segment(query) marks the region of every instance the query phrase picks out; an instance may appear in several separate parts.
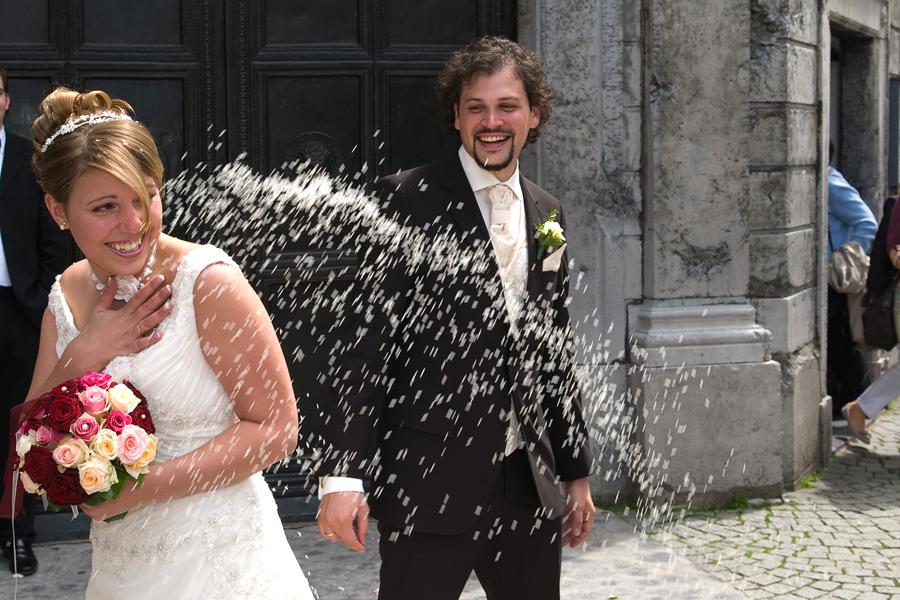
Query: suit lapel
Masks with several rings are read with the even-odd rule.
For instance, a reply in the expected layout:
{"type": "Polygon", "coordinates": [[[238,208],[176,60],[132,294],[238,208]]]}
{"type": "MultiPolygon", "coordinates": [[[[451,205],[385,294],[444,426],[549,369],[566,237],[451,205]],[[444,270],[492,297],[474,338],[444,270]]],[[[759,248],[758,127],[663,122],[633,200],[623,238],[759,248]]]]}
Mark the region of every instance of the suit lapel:
{"type": "Polygon", "coordinates": [[[489,233],[476,199],[458,157],[455,153],[441,163],[441,187],[451,193],[448,197],[448,211],[461,230],[466,233],[466,238],[472,242],[476,240],[490,242],[489,233]]]}
{"type": "Polygon", "coordinates": [[[528,239],[529,270],[526,288],[530,299],[535,299],[539,296],[542,267],[542,262],[536,259],[537,253],[537,239],[534,234],[535,226],[546,219],[553,208],[542,201],[541,197],[533,192],[533,184],[524,177],[520,177],[526,221],[526,235],[528,239]]]}

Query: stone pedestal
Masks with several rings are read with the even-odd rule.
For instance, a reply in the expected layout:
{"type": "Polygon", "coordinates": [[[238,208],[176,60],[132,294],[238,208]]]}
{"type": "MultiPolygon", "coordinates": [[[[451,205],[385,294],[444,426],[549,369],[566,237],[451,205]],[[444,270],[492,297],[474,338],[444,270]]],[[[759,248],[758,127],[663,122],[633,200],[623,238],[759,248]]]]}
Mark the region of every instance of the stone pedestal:
{"type": "Polygon", "coordinates": [[[756,324],[754,308],[748,303],[712,305],[652,302],[632,308],[629,320],[635,347],[632,356],[641,367],[633,370],[628,380],[637,410],[636,442],[645,461],[639,493],[645,498],[703,505],[719,505],[735,496],[770,497],[779,495],[783,488],[781,370],[779,363],[768,359],[769,331],[756,324]]]}

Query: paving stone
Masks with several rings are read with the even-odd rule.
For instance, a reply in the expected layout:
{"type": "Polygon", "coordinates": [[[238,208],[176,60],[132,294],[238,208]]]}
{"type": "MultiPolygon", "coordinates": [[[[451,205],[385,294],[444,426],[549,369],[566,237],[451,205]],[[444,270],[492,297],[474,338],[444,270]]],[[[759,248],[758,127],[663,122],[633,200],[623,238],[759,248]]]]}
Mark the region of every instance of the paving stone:
{"type": "Polygon", "coordinates": [[[837,583],[829,580],[827,581],[817,581],[812,583],[811,586],[812,588],[819,589],[825,591],[831,591],[836,589],[841,586],[837,583]]]}
{"type": "Polygon", "coordinates": [[[771,591],[776,594],[783,595],[791,594],[796,590],[796,586],[789,585],[782,582],[767,586],[767,589],[771,591]]]}
{"type": "Polygon", "coordinates": [[[761,590],[747,590],[743,592],[746,597],[751,600],[764,600],[776,598],[772,593],[765,590],[759,589],[761,590]]]}
{"type": "Polygon", "coordinates": [[[900,587],[893,585],[884,585],[884,586],[875,584],[875,592],[879,593],[891,595],[893,597],[900,597],[900,587]]]}
{"type": "Polygon", "coordinates": [[[768,586],[775,583],[780,583],[782,580],[782,578],[773,575],[769,573],[760,573],[749,577],[749,581],[750,581],[762,587],[768,586]]]}
{"type": "Polygon", "coordinates": [[[836,589],[831,592],[831,596],[837,600],[855,600],[860,595],[859,591],[848,590],[842,589],[836,589]]]}

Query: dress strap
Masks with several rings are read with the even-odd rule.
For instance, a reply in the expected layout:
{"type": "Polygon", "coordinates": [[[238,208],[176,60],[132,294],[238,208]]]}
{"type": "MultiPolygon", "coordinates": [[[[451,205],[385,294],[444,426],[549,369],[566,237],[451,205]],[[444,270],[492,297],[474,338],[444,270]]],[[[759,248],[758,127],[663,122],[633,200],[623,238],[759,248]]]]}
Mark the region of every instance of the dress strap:
{"type": "Polygon", "coordinates": [[[57,332],[57,354],[60,356],[67,346],[79,333],[74,324],[74,318],[64,296],[60,283],[60,279],[61,275],[57,275],[55,281],[52,286],[48,298],[48,307],[55,320],[57,332]]]}
{"type": "Polygon", "coordinates": [[[160,324],[159,329],[164,332],[178,327],[189,322],[193,323],[195,313],[193,305],[195,284],[198,277],[206,268],[214,264],[223,263],[240,270],[240,268],[226,252],[212,245],[203,245],[193,249],[183,257],[172,284],[172,301],[174,305],[172,313],[160,324]]]}

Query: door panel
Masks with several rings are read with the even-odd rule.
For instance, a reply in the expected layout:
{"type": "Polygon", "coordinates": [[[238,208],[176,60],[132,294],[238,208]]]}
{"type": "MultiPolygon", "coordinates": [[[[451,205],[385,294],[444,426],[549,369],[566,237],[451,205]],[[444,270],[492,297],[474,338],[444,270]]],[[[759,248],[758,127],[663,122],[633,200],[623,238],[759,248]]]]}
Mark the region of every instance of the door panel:
{"type": "Polygon", "coordinates": [[[126,99],[133,108],[138,119],[149,128],[155,139],[163,164],[167,178],[182,172],[185,168],[182,158],[186,150],[186,143],[197,144],[196,131],[188,131],[185,122],[186,88],[196,88],[196,83],[190,76],[174,77],[161,77],[125,79],[113,76],[102,76],[94,77],[84,76],[83,81],[83,89],[89,90],[100,89],[114,97],[126,99]]]}
{"type": "Polygon", "coordinates": [[[475,0],[458,0],[454,2],[448,2],[441,0],[424,0],[417,2],[406,0],[388,0],[386,8],[387,16],[386,49],[405,48],[409,46],[447,46],[454,49],[459,48],[475,37],[480,29],[478,16],[479,3],[475,0]]]}
{"type": "Polygon", "coordinates": [[[381,106],[384,113],[380,120],[384,125],[385,130],[390,132],[385,145],[378,153],[378,160],[388,166],[383,172],[392,173],[424,163],[423,156],[433,159],[455,150],[457,146],[444,131],[441,125],[442,114],[434,90],[435,72],[416,66],[411,68],[396,67],[381,70],[379,79],[382,83],[383,96],[381,106]]]}
{"type": "Polygon", "coordinates": [[[336,46],[357,47],[361,45],[360,35],[361,15],[357,0],[330,0],[326,2],[298,2],[294,0],[270,0],[266,5],[264,14],[265,22],[265,48],[271,48],[275,46],[312,46],[329,47],[336,46]]]}
{"type": "Polygon", "coordinates": [[[337,160],[328,164],[335,174],[342,161],[351,173],[361,170],[360,154],[351,150],[361,145],[365,123],[361,111],[371,84],[367,71],[351,71],[329,70],[315,71],[307,70],[299,73],[260,74],[263,81],[261,88],[267,110],[259,112],[260,124],[266,128],[261,140],[264,144],[266,171],[272,171],[288,160],[296,158],[309,158],[310,144],[324,144],[337,160]]]}
{"type": "Polygon", "coordinates": [[[122,10],[122,2],[115,0],[92,0],[83,3],[84,36],[82,43],[86,46],[97,48],[112,46],[130,47],[137,46],[182,46],[181,3],[177,0],[157,0],[145,3],[136,2],[130,4],[126,10],[122,10]]]}

